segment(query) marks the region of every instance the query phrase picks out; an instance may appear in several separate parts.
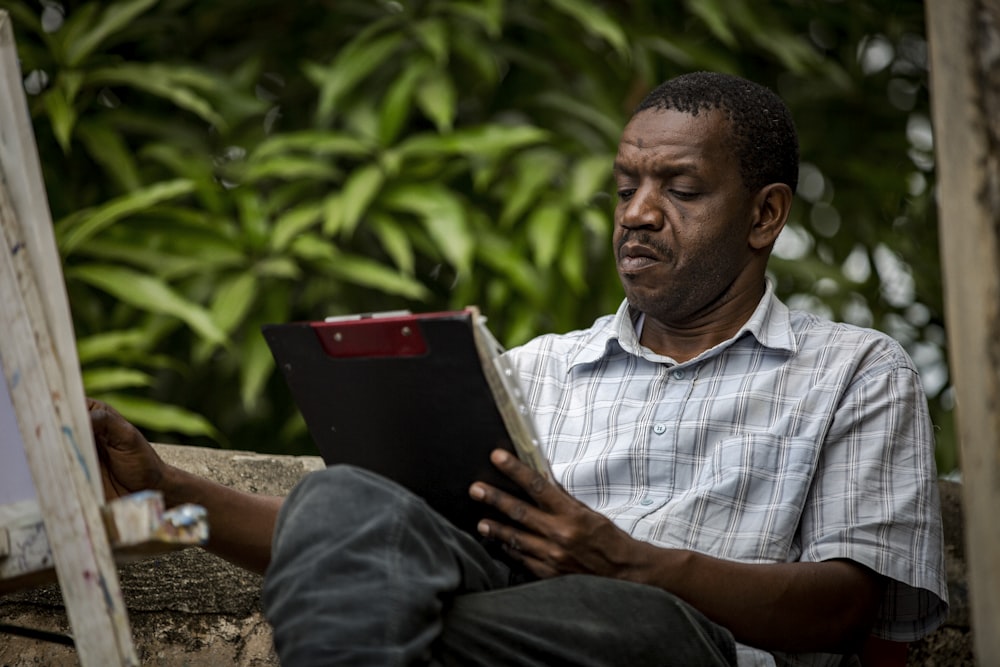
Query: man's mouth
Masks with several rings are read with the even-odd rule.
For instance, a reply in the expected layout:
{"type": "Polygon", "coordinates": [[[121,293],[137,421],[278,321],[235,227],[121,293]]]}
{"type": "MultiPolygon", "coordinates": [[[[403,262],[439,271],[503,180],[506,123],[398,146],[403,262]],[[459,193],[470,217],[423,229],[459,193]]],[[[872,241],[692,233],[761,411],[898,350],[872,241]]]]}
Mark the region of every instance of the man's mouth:
{"type": "Polygon", "coordinates": [[[663,261],[658,253],[647,246],[634,243],[626,243],[620,247],[618,254],[618,264],[621,271],[626,272],[631,272],[638,271],[663,261]]]}

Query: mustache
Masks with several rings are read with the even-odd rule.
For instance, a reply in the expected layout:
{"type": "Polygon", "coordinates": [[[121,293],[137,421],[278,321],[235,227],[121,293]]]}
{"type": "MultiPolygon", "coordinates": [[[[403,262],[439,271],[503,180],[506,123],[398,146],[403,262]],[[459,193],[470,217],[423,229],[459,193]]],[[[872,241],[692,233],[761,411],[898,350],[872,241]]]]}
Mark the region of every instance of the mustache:
{"type": "Polygon", "coordinates": [[[666,245],[654,237],[648,232],[640,230],[626,230],[619,239],[616,246],[616,257],[621,257],[624,246],[631,243],[644,246],[650,249],[663,259],[669,260],[673,255],[672,250],[666,245]]]}

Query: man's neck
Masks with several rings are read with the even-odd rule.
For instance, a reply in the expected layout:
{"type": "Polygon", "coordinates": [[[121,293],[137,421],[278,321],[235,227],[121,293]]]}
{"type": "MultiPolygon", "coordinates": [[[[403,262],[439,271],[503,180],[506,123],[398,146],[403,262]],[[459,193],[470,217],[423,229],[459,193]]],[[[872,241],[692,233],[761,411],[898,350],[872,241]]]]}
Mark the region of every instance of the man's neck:
{"type": "Polygon", "coordinates": [[[765,292],[764,286],[760,288],[737,296],[702,316],[679,322],[664,321],[649,313],[645,315],[639,339],[640,344],[660,355],[669,357],[680,363],[693,359],[705,351],[733,337],[752,316],[765,292]]]}

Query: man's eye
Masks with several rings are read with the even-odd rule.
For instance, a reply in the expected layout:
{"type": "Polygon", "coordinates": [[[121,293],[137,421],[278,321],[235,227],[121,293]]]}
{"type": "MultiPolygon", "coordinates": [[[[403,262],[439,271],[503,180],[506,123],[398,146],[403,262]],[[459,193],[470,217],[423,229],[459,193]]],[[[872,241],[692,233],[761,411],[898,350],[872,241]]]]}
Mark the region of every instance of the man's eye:
{"type": "Polygon", "coordinates": [[[690,201],[695,199],[701,194],[697,192],[686,191],[680,190],[670,190],[671,194],[678,199],[685,201],[690,201]]]}
{"type": "Polygon", "coordinates": [[[633,188],[626,188],[624,189],[620,189],[617,191],[617,195],[620,200],[627,201],[633,196],[636,190],[633,188]]]}

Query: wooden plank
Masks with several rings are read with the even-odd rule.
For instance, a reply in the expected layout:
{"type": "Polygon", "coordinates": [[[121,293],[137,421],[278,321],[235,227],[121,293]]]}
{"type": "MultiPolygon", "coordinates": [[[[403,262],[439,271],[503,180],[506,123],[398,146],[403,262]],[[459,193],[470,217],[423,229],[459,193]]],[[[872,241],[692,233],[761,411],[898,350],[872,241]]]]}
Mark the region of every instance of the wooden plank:
{"type": "MultiPolygon", "coordinates": [[[[0,166],[0,326],[0,361],[45,524],[45,529],[82,665],[138,665],[116,570],[93,486],[100,483],[92,435],[80,385],[72,379],[67,388],[67,358],[58,354],[68,331],[70,349],[74,349],[72,327],[67,318],[50,317],[60,294],[65,304],[61,272],[53,240],[37,233],[47,223],[51,234],[51,222],[37,218],[40,206],[29,207],[29,219],[22,221],[7,192],[26,196],[21,170],[38,163],[23,154],[24,164],[11,160],[11,145],[26,155],[35,151],[30,125],[11,127],[11,115],[25,117],[23,90],[10,87],[11,58],[16,58],[9,18],[0,12],[0,56],[6,88],[0,96],[8,108],[0,112],[0,143],[5,147],[0,166]],[[60,331],[60,340],[53,340],[51,331],[60,331]],[[42,274],[42,290],[36,280],[42,274]],[[51,287],[55,279],[59,289],[51,287]]],[[[40,201],[45,201],[43,187],[40,201]]]]}
{"type": "MultiPolygon", "coordinates": [[[[0,10],[0,162],[13,208],[24,230],[27,251],[42,295],[46,321],[55,339],[59,365],[66,391],[83,396],[83,387],[69,306],[40,164],[22,84],[22,77],[18,63],[11,20],[5,11],[0,10]]],[[[81,460],[94,496],[100,502],[104,502],[96,454],[89,433],[89,419],[84,401],[74,401],[68,405],[71,420],[77,432],[85,435],[79,444],[81,460]]]]}
{"type": "MultiPolygon", "coordinates": [[[[55,341],[51,338],[42,297],[36,282],[31,257],[26,249],[33,241],[21,226],[8,197],[7,181],[0,177],[0,332],[0,360],[37,494],[47,537],[82,665],[89,667],[138,664],[115,566],[95,494],[89,480],[82,449],[93,444],[89,423],[82,431],[72,419],[74,403],[85,410],[83,393],[67,391],[55,341]]],[[[3,176],[10,173],[5,162],[3,176]]]]}
{"type": "Polygon", "coordinates": [[[977,662],[983,665],[1000,665],[1000,607],[1000,536],[995,517],[1000,505],[1000,77],[1000,4],[983,0],[927,0],[926,11],[929,36],[940,233],[950,357],[955,390],[958,431],[960,444],[970,596],[977,662]]]}

